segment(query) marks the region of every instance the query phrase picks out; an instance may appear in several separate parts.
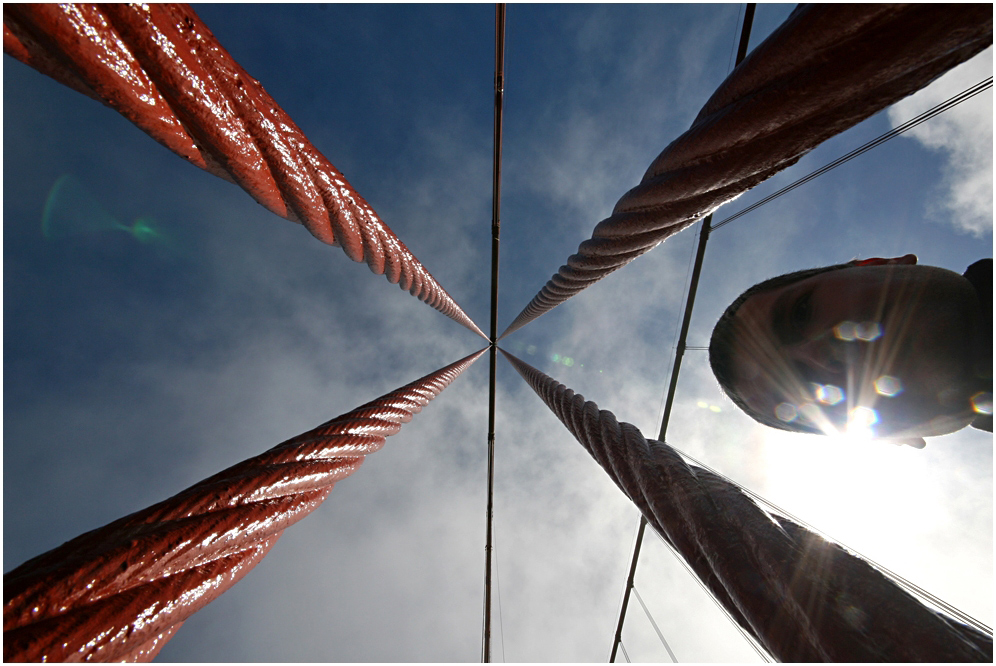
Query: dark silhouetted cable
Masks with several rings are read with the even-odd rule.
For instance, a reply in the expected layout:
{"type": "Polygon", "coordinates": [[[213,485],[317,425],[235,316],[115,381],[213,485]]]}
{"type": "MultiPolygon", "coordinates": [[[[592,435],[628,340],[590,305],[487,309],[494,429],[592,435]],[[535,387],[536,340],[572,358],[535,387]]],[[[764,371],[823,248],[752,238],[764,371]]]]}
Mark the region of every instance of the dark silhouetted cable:
{"type": "Polygon", "coordinates": [[[661,533],[654,529],[653,533],[667,548],[681,565],[692,577],[700,587],[714,603],[760,657],[762,661],[770,663],[771,659],[764,650],[752,636],[743,629],[735,619],[731,616],[729,612],[706,587],[690,568],[674,547],[661,533]]]}
{"type": "MultiPolygon", "coordinates": [[[[915,595],[924,599],[961,621],[991,635],[993,631],[991,627],[912,582],[805,521],[704,463],[672,445],[673,449],[683,457],[737,487],[744,493],[769,510],[793,521],[820,535],[827,540],[838,544],[850,552],[864,560],[915,595]]],[[[667,544],[666,539],[658,533],[659,537],[667,544]]]]}
{"type": "MultiPolygon", "coordinates": [[[[617,647],[621,645],[621,639],[622,631],[629,599],[630,592],[633,588],[636,568],[644,534],[647,525],[647,521],[641,517],[634,548],[634,557],[632,558],[623,598],[612,649],[609,660],[610,664],[615,661],[617,647]]],[[[626,660],[629,662],[628,655],[626,660]]]]}
{"type": "Polygon", "coordinates": [[[501,159],[502,109],[503,103],[504,69],[505,4],[498,3],[496,9],[494,103],[494,150],[493,173],[492,230],[490,328],[489,334],[490,346],[489,406],[488,429],[488,479],[486,521],[486,556],[484,616],[483,659],[484,663],[491,662],[491,579],[493,540],[494,449],[495,445],[495,412],[497,339],[497,316],[499,264],[501,159]]]}

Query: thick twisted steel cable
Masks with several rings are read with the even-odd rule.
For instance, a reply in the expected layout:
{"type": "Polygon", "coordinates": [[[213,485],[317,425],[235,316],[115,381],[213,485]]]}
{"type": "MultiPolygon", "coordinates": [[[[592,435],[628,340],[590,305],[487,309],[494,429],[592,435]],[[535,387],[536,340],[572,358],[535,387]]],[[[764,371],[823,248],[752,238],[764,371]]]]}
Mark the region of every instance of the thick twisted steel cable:
{"type": "Polygon", "coordinates": [[[4,4],[4,51],[52,78],[115,109],[155,139],[191,163],[242,187],[260,204],[281,217],[304,225],[319,241],[338,246],[354,261],[365,261],[372,270],[486,339],[481,331],[339,172],[312,144],[275,100],[232,58],[188,5],[22,5],[4,4]]]}
{"type": "Polygon", "coordinates": [[[766,513],[734,485],[701,468],[689,465],[666,443],[646,439],[634,425],[619,422],[611,414],[531,366],[503,351],[506,358],[650,522],[677,550],[712,593],[768,652],[783,661],[992,661],[992,638],[928,608],[864,561],[787,519],[766,513]]]}
{"type": "Polygon", "coordinates": [[[502,338],[655,247],[659,243],[792,164],[822,142],[930,83],[939,76],[992,44],[992,10],[988,5],[801,5],[731,73],[703,107],[689,130],[669,145],[649,167],[640,184],[621,197],[610,216],[596,225],[590,239],[585,241],[506,329],[502,338]]]}
{"type": "Polygon", "coordinates": [[[909,592],[930,603],[962,622],[991,636],[993,635],[992,628],[981,621],[933,594],[880,563],[866,556],[850,546],[841,542],[830,535],[748,488],[738,484],[732,479],[675,446],[670,446],[685,459],[730,483],[738,486],[748,496],[761,506],[768,514],[776,514],[793,521],[810,531],[817,534],[825,539],[839,544],[855,555],[867,561],[909,592]]]}
{"type": "Polygon", "coordinates": [[[28,561],[4,575],[4,661],[37,661],[151,659],[181,622],[229,588],[262,559],[284,530],[319,506],[337,482],[353,473],[368,455],[383,447],[386,437],[394,434],[482,354],[484,349],[229,468],[164,501],[85,534],[28,561]]]}
{"type": "Polygon", "coordinates": [[[993,76],[986,79],[937,105],[925,112],[880,135],[871,141],[797,180],[714,225],[712,232],[738,219],[847,162],[930,119],[993,87],[993,76]]]}

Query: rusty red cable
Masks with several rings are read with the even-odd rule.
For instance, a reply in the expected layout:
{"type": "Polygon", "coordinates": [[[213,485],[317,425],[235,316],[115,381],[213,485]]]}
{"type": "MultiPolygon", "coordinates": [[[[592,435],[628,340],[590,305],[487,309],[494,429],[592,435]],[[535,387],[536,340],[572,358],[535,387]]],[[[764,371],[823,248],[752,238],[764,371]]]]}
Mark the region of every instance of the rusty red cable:
{"type": "Polygon", "coordinates": [[[22,5],[4,4],[4,51],[60,82],[115,109],[149,135],[191,163],[242,187],[262,206],[284,218],[302,224],[320,241],[340,247],[353,261],[365,261],[374,273],[383,275],[428,304],[486,339],[485,335],[327,159],[314,146],[260,84],[236,63],[189,6],[160,4],[142,5],[22,5]]]}
{"type": "Polygon", "coordinates": [[[931,610],[863,560],[784,517],[767,514],[734,484],[696,466],[688,465],[674,449],[662,442],[646,439],[634,425],[618,422],[614,415],[503,350],[504,356],[664,538],[668,540],[735,620],[780,661],[992,661],[992,637],[931,610]]]}
{"type": "Polygon", "coordinates": [[[709,99],[689,129],[666,148],[649,167],[640,184],[621,197],[610,216],[596,225],[593,232],[507,328],[502,338],[655,247],[660,242],[792,164],[817,145],[930,83],[938,76],[993,44],[991,5],[931,5],[832,4],[801,6],[739,65],[709,99]]]}
{"type": "Polygon", "coordinates": [[[30,560],[4,575],[4,661],[122,660],[151,659],[185,619],[228,589],[264,557],[285,529],[319,506],[337,482],[355,472],[367,455],[382,448],[386,437],[395,433],[482,354],[486,348],[231,467],[162,502],[87,533],[30,560]]]}

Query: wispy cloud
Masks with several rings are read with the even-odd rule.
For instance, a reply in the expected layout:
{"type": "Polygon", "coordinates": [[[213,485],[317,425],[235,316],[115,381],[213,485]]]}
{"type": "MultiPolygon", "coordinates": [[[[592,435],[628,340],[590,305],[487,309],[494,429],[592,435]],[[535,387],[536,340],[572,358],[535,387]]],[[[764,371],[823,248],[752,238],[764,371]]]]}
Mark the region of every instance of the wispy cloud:
{"type": "MultiPolygon", "coordinates": [[[[927,148],[944,154],[946,158],[939,187],[940,199],[929,212],[935,219],[948,221],[959,230],[981,237],[993,230],[993,96],[990,90],[915,128],[908,133],[927,148]]],[[[992,47],[940,78],[928,87],[893,106],[889,111],[889,118],[894,127],[993,75],[993,54],[992,47]]]]}

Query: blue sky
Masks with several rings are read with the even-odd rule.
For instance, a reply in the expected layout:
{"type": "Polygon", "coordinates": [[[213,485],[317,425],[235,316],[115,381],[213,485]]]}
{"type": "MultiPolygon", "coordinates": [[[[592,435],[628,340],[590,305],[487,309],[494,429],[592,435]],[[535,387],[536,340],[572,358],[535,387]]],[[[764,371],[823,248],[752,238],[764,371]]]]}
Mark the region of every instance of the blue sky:
{"type": "MultiPolygon", "coordinates": [[[[134,510],[480,348],[480,339],[296,226],[265,211],[239,189],[182,162],[115,113],[6,57],[4,61],[4,569],[134,510]],[[143,216],[168,242],[142,243],[123,229],[48,239],[41,232],[42,209],[54,183],[70,174],[84,192],[65,207],[81,211],[89,198],[125,227],[143,216]]],[[[189,620],[161,653],[166,661],[476,661],[479,657],[483,592],[487,363],[476,364],[334,491],[323,507],[291,529],[248,578],[189,620]]],[[[488,326],[493,48],[493,6],[199,6],[196,10],[238,61],[258,79],[480,326],[488,326]]],[[[512,6],[508,10],[499,331],[504,328],[694,115],[729,71],[741,7],[734,5],[512,6]]],[[[970,430],[931,440],[923,451],[877,443],[858,451],[817,437],[779,433],[755,424],[721,395],[701,352],[687,352],[667,440],[849,545],[992,625],[992,435],[970,430]]],[[[922,263],[958,270],[992,252],[992,91],[717,231],[710,241],[688,344],[702,347],[722,309],[746,287],[774,274],[858,257],[918,254],[922,263]]],[[[496,462],[496,550],[501,609],[493,655],[517,661],[600,661],[608,655],[639,514],[508,365],[500,362],[496,462]]],[[[689,229],[502,341],[504,347],[652,436],[656,433],[697,230],[689,229]]],[[[661,544],[649,538],[635,582],[679,659],[737,661],[757,658],[661,544]]],[[[993,73],[990,49],[923,92],[822,145],[790,169],[718,211],[717,221],[993,73]]],[[[638,606],[632,606],[623,641],[635,661],[667,657],[638,606]]],[[[754,46],[786,17],[791,5],[760,5],[751,42],[754,46]]]]}

